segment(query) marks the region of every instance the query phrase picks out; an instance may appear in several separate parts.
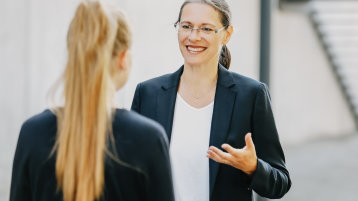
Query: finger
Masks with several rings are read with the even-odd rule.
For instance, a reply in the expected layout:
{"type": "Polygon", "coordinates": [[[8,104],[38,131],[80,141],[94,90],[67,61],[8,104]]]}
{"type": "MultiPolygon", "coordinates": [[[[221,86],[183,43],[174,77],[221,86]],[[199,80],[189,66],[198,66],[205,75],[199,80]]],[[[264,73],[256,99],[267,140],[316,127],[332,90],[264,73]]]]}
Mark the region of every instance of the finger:
{"type": "Polygon", "coordinates": [[[208,150],[207,153],[207,157],[208,157],[212,159],[217,162],[221,162],[221,158],[216,154],[212,151],[210,150],[208,150]]]}
{"type": "Polygon", "coordinates": [[[229,164],[226,162],[229,162],[225,160],[211,150],[208,150],[207,155],[207,157],[219,163],[229,164]]]}
{"type": "Polygon", "coordinates": [[[223,144],[221,147],[225,150],[232,155],[234,155],[237,151],[238,150],[234,148],[228,144],[223,144]]]}
{"type": "Polygon", "coordinates": [[[229,160],[230,158],[230,154],[228,153],[226,153],[217,148],[213,146],[210,146],[209,150],[213,151],[213,152],[221,158],[225,160],[229,160]]]}
{"type": "Polygon", "coordinates": [[[251,135],[251,133],[247,133],[245,136],[245,140],[246,146],[248,149],[254,149],[255,148],[251,135]]]}

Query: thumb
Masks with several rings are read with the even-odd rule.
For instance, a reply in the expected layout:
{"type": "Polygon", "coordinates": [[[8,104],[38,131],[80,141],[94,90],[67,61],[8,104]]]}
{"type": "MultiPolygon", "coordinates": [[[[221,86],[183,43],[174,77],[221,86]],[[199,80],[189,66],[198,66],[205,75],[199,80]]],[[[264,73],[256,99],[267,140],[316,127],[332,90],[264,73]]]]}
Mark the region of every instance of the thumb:
{"type": "Polygon", "coordinates": [[[245,136],[245,140],[246,146],[248,149],[254,149],[254,145],[251,135],[251,133],[247,133],[245,136]]]}

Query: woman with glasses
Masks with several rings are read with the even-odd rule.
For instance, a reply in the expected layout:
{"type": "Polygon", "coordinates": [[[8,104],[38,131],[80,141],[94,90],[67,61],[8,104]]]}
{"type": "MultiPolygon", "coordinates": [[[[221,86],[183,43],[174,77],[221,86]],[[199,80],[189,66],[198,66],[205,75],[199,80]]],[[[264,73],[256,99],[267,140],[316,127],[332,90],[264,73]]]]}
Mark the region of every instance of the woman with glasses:
{"type": "Polygon", "coordinates": [[[170,153],[172,165],[176,201],[251,201],[253,190],[262,196],[275,199],[283,196],[290,189],[291,183],[288,171],[285,166],[284,154],[280,144],[271,107],[269,93],[264,84],[238,74],[228,71],[231,59],[229,51],[226,46],[233,31],[231,23],[231,13],[228,5],[225,0],[186,0],[180,10],[178,19],[175,25],[178,31],[178,41],[180,50],[185,62],[176,72],[146,81],[137,85],[132,107],[137,112],[157,121],[164,126],[170,142],[170,153]]]}
{"type": "Polygon", "coordinates": [[[113,7],[105,7],[98,0],[80,2],[70,25],[67,37],[68,60],[62,79],[64,83],[64,106],[45,111],[27,120],[22,126],[14,159],[10,197],[10,201],[100,201],[174,201],[174,196],[170,168],[168,144],[164,129],[156,122],[132,112],[122,109],[114,109],[113,98],[115,91],[121,88],[126,82],[130,69],[130,59],[131,34],[127,23],[122,13],[113,7]]]}

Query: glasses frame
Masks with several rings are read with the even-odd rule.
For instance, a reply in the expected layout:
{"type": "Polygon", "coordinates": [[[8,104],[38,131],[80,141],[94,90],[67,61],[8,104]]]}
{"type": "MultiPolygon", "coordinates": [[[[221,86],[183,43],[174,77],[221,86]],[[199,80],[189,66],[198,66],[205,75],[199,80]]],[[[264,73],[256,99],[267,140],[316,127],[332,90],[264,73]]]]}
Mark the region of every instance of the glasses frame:
{"type": "MultiPolygon", "coordinates": [[[[204,32],[202,32],[201,28],[199,27],[200,28],[196,28],[192,27],[189,32],[189,29],[187,30],[188,32],[186,33],[191,34],[194,30],[198,31],[199,35],[201,32],[202,34],[205,33],[203,34],[210,35],[212,33],[216,34],[221,31],[227,28],[229,26],[224,26],[218,29],[213,29],[213,31],[208,34],[207,34],[204,32]]],[[[177,30],[179,34],[180,31],[180,22],[178,22],[174,24],[174,26],[177,30]]]]}

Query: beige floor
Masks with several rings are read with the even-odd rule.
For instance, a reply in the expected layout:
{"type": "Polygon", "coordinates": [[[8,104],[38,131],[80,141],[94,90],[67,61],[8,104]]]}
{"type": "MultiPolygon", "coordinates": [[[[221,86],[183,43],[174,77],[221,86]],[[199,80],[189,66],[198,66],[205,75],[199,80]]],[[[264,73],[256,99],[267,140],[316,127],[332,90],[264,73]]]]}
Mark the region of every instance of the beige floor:
{"type": "Polygon", "coordinates": [[[286,159],[288,167],[289,168],[293,184],[291,189],[282,200],[287,201],[358,201],[358,134],[345,137],[344,138],[320,140],[303,145],[286,149],[286,159]]]}

